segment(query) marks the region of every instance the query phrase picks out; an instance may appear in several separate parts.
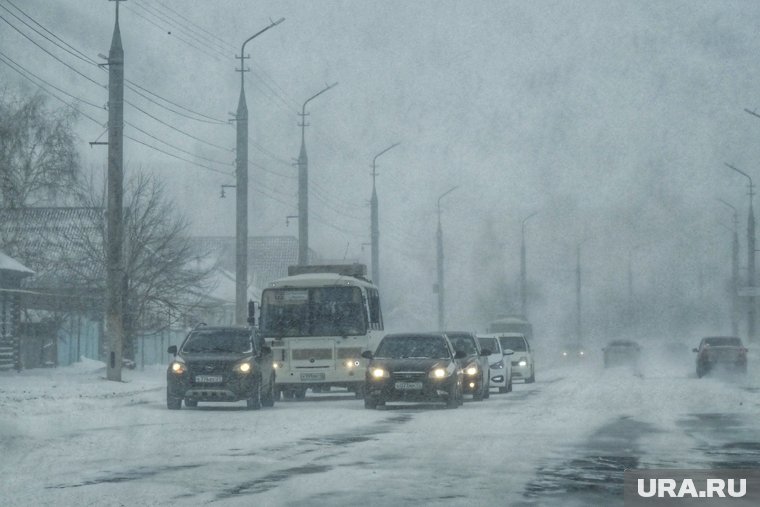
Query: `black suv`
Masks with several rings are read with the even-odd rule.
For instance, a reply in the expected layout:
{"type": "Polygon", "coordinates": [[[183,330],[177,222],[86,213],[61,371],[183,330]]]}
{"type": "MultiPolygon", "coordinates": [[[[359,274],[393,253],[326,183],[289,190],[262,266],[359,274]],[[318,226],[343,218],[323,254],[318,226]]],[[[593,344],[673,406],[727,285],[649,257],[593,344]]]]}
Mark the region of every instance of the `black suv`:
{"type": "Polygon", "coordinates": [[[455,351],[459,351],[464,352],[465,356],[458,361],[463,371],[463,392],[467,394],[472,394],[474,400],[482,400],[489,397],[490,387],[490,367],[489,362],[490,350],[482,350],[478,341],[473,333],[460,331],[447,331],[446,334],[453,346],[455,351]]]}
{"type": "Polygon", "coordinates": [[[275,399],[274,395],[275,375],[273,365],[272,351],[259,336],[246,327],[215,327],[199,326],[188,334],[179,349],[175,345],[168,347],[168,352],[174,356],[167,370],[167,408],[180,409],[183,398],[186,407],[196,407],[199,401],[208,402],[233,402],[246,399],[248,409],[258,409],[262,406],[273,407],[275,399]]]}
{"type": "Polygon", "coordinates": [[[697,353],[696,368],[696,375],[700,378],[718,366],[737,371],[743,373],[747,373],[747,354],[748,350],[744,346],[740,338],[731,336],[717,336],[715,337],[706,337],[701,340],[698,348],[693,349],[693,352],[697,353]]]}

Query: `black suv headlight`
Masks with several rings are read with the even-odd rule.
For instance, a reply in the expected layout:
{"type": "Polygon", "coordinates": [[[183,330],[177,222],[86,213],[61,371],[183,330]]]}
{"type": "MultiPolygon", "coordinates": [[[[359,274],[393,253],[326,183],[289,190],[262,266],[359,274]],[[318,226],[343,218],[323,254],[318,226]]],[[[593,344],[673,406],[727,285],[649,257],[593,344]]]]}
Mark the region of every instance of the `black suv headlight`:
{"type": "Polygon", "coordinates": [[[233,371],[243,374],[248,374],[253,370],[253,366],[251,362],[248,360],[238,363],[233,367],[233,371]]]}
{"type": "Polygon", "coordinates": [[[185,363],[178,358],[175,358],[170,364],[169,371],[177,375],[181,375],[187,371],[187,367],[185,363]]]}

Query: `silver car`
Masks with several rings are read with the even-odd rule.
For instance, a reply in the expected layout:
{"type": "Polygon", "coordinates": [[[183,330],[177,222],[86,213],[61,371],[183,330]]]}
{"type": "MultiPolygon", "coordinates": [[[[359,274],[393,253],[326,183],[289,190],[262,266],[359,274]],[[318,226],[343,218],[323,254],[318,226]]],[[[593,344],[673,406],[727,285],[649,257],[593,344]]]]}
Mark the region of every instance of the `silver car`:
{"type": "Polygon", "coordinates": [[[482,349],[488,349],[492,352],[488,359],[490,367],[490,381],[491,387],[497,387],[500,393],[510,392],[512,389],[512,364],[510,356],[514,353],[510,349],[504,350],[498,338],[501,334],[488,334],[476,335],[482,349]]]}

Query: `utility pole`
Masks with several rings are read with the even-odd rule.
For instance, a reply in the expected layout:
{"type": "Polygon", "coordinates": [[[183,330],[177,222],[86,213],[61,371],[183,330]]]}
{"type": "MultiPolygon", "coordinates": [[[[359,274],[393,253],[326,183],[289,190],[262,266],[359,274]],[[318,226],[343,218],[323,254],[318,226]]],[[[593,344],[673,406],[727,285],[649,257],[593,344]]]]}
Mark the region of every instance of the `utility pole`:
{"type": "MultiPolygon", "coordinates": [[[[755,221],[753,207],[754,186],[751,177],[746,173],[731,165],[726,163],[725,165],[731,169],[745,176],[749,181],[749,205],[747,231],[747,249],[748,263],[747,286],[750,291],[754,291],[755,283],[755,221]]],[[[747,324],[748,342],[753,343],[755,340],[755,312],[756,298],[753,294],[748,297],[747,320],[747,324]]]]}
{"type": "Polygon", "coordinates": [[[121,375],[124,335],[124,290],[123,242],[124,234],[122,208],[123,204],[123,100],[124,78],[124,55],[119,26],[119,2],[125,0],[108,0],[116,2],[115,21],[108,61],[109,73],[108,130],[107,218],[106,255],[107,274],[106,289],[107,380],[122,381],[121,375]]]}
{"type": "Polygon", "coordinates": [[[527,320],[527,283],[526,258],[525,223],[531,218],[538,214],[538,212],[534,212],[521,221],[521,248],[520,253],[521,269],[520,273],[521,289],[521,313],[527,320]]]}
{"type": "Polygon", "coordinates": [[[379,286],[380,273],[379,272],[379,225],[378,200],[376,190],[376,159],[401,143],[397,142],[380,152],[373,158],[372,167],[372,194],[370,203],[371,205],[371,243],[372,279],[373,283],[379,286]]]}
{"type": "Polygon", "coordinates": [[[306,119],[307,114],[305,109],[307,104],[315,98],[338,84],[337,82],[328,86],[309,98],[303,103],[302,110],[300,114],[302,120],[300,124],[302,137],[301,140],[301,146],[298,161],[299,174],[298,179],[298,206],[299,228],[299,241],[298,264],[305,265],[309,263],[308,254],[309,245],[308,226],[308,159],[305,146],[305,127],[307,126],[306,119]]]}
{"type": "Polygon", "coordinates": [[[245,55],[245,47],[247,43],[269,29],[281,23],[285,18],[280,18],[244,41],[241,47],[240,56],[236,56],[240,61],[240,69],[235,69],[241,73],[241,86],[238,107],[235,117],[236,127],[236,292],[235,321],[237,325],[245,325],[247,321],[247,302],[248,272],[247,268],[248,232],[248,112],[244,89],[244,74],[250,70],[245,68],[245,59],[251,58],[245,55]]]}
{"type": "Polygon", "coordinates": [[[445,299],[444,288],[444,273],[443,262],[444,258],[443,249],[443,237],[441,221],[441,213],[440,202],[443,197],[455,190],[459,186],[455,186],[450,189],[438,197],[437,204],[437,215],[438,219],[437,228],[437,284],[438,306],[438,329],[443,332],[445,323],[444,314],[445,299]]]}
{"type": "Polygon", "coordinates": [[[731,312],[732,336],[738,336],[738,324],[737,320],[738,308],[738,294],[739,272],[739,250],[738,227],[738,212],[736,208],[725,200],[718,198],[718,201],[732,209],[733,213],[732,244],[732,264],[731,287],[731,312]]]}

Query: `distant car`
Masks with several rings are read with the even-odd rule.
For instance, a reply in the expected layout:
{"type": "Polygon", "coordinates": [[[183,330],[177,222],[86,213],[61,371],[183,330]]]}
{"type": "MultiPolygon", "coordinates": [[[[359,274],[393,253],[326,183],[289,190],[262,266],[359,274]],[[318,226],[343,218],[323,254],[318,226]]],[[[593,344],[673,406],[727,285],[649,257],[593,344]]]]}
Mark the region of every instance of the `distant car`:
{"type": "Polygon", "coordinates": [[[706,337],[701,340],[698,348],[693,349],[693,352],[697,353],[696,364],[696,374],[700,378],[717,367],[739,371],[741,373],[746,373],[747,369],[747,350],[739,337],[722,337],[706,337]]]}
{"type": "Polygon", "coordinates": [[[467,355],[458,361],[463,371],[463,392],[466,394],[472,394],[474,400],[482,400],[489,397],[490,392],[489,357],[491,354],[491,349],[483,351],[478,341],[473,333],[469,332],[451,331],[447,331],[446,334],[453,346],[455,351],[462,351],[467,355]]]}
{"type": "Polygon", "coordinates": [[[584,359],[588,356],[585,348],[581,346],[577,345],[566,345],[561,348],[560,355],[561,359],[566,360],[573,360],[584,359]]]}
{"type": "Polygon", "coordinates": [[[508,349],[514,351],[511,362],[512,369],[511,374],[512,380],[524,380],[525,383],[533,383],[535,380],[535,367],[533,354],[529,343],[524,334],[520,333],[499,333],[499,340],[503,349],[508,349]]]}
{"type": "Polygon", "coordinates": [[[639,365],[641,348],[637,342],[630,340],[613,340],[606,345],[603,349],[604,359],[604,368],[623,366],[631,367],[637,374],[639,371],[639,365]]]}
{"type": "Polygon", "coordinates": [[[385,335],[380,342],[374,354],[369,351],[362,352],[362,357],[370,359],[366,372],[365,385],[365,408],[373,409],[390,401],[444,401],[448,408],[456,408],[462,404],[462,394],[463,372],[457,362],[467,355],[463,352],[455,352],[451,343],[444,333],[399,333],[385,335]]]}
{"type": "Polygon", "coordinates": [[[274,405],[275,376],[271,349],[261,340],[255,338],[250,328],[238,327],[211,327],[201,326],[189,333],[179,348],[175,345],[169,347],[168,352],[174,356],[167,370],[167,407],[174,410],[180,409],[183,399],[186,407],[196,407],[199,402],[232,402],[245,400],[249,409],[259,409],[262,405],[270,407],[274,405]]]}
{"type": "Polygon", "coordinates": [[[502,349],[501,344],[498,339],[499,333],[494,334],[488,334],[478,335],[477,338],[480,343],[482,349],[488,349],[493,353],[489,356],[490,380],[491,387],[497,387],[500,393],[512,392],[512,368],[511,357],[514,352],[510,349],[506,350],[502,349]]]}

